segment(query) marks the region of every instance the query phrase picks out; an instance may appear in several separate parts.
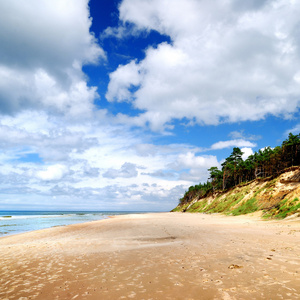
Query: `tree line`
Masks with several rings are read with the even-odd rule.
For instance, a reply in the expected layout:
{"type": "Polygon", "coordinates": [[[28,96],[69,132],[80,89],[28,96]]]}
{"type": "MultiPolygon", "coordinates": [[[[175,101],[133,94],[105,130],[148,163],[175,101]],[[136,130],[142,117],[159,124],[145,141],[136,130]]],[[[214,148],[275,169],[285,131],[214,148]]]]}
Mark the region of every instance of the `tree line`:
{"type": "Polygon", "coordinates": [[[201,183],[191,187],[180,200],[180,204],[184,204],[189,202],[196,197],[199,199],[206,197],[216,191],[227,190],[239,184],[248,182],[258,178],[275,177],[282,173],[283,170],[289,167],[300,165],[300,134],[296,135],[289,133],[288,138],[282,142],[281,146],[278,146],[274,148],[267,147],[256,152],[245,160],[242,157],[243,153],[240,148],[234,147],[231,154],[221,165],[221,170],[217,167],[214,166],[208,169],[210,176],[206,183],[201,183]]]}

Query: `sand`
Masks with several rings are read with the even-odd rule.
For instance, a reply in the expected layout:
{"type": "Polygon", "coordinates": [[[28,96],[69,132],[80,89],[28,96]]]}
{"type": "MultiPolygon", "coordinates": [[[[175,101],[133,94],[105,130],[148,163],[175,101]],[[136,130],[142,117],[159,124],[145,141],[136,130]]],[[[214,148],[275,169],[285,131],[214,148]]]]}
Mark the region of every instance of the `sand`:
{"type": "Polygon", "coordinates": [[[150,214],[119,216],[105,220],[54,228],[0,238],[0,299],[160,299],[300,299],[300,221],[262,221],[255,217],[228,217],[217,215],[178,213],[152,213],[150,214]]]}

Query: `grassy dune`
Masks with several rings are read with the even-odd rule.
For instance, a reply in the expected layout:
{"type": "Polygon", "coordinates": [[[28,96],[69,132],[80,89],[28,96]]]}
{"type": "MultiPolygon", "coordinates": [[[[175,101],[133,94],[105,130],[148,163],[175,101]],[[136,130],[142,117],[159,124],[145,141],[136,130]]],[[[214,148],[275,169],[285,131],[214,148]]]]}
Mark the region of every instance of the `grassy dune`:
{"type": "Polygon", "coordinates": [[[172,211],[212,213],[222,213],[228,215],[239,215],[252,213],[260,211],[263,218],[269,219],[271,218],[282,219],[292,215],[300,217],[300,184],[299,180],[300,168],[292,168],[275,179],[256,179],[245,184],[241,184],[227,191],[219,191],[210,196],[200,199],[197,195],[188,203],[181,205],[180,204],[172,211]]]}

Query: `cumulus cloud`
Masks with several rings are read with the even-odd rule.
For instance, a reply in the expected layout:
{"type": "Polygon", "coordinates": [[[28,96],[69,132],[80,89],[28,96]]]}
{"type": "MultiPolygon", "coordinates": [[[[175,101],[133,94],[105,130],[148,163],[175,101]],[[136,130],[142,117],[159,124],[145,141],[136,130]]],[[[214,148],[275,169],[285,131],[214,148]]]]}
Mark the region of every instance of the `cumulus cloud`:
{"type": "Polygon", "coordinates": [[[2,150],[0,154],[0,177],[4,193],[0,197],[1,206],[9,208],[8,202],[21,208],[31,207],[36,209],[55,207],[68,210],[68,206],[74,209],[129,209],[136,208],[148,210],[154,210],[158,207],[168,210],[172,209],[187,188],[191,185],[207,180],[207,169],[213,166],[219,166],[217,157],[208,155],[198,156],[199,148],[188,144],[176,144],[156,145],[151,142],[152,137],[144,132],[133,132],[124,126],[112,125],[109,119],[101,118],[101,121],[93,120],[81,124],[70,122],[66,124],[64,116],[50,116],[45,113],[24,111],[16,116],[3,116],[0,121],[0,144],[2,150]],[[23,195],[17,191],[31,191],[30,201],[23,195]]]}
{"type": "Polygon", "coordinates": [[[46,167],[45,169],[37,172],[36,175],[39,178],[45,181],[58,180],[60,179],[66,174],[67,170],[66,166],[61,165],[57,164],[59,165],[54,165],[46,167]]]}
{"type": "Polygon", "coordinates": [[[110,102],[127,102],[142,113],[133,117],[126,114],[126,109],[115,116],[110,116],[108,111],[96,109],[93,103],[98,96],[96,87],[89,86],[81,67],[86,64],[95,64],[105,59],[105,54],[90,31],[91,23],[87,0],[61,0],[23,1],[12,0],[0,2],[0,167],[1,190],[0,201],[1,207],[24,209],[58,208],[65,209],[110,209],[115,210],[136,208],[148,210],[159,208],[170,210],[189,186],[207,180],[207,170],[212,166],[221,167],[218,158],[204,151],[217,150],[237,146],[242,148],[245,157],[252,153],[253,142],[257,137],[247,135],[242,132],[232,132],[229,141],[217,142],[207,149],[190,144],[162,144],[159,136],[139,128],[149,124],[152,130],[172,129],[172,120],[184,118],[189,124],[215,124],[264,118],[268,114],[289,116],[298,105],[299,73],[299,37],[295,25],[299,10],[297,4],[281,2],[250,0],[243,4],[239,1],[153,0],[125,0],[120,3],[120,28],[108,28],[101,37],[123,38],[155,30],[170,37],[171,43],[162,43],[156,47],[148,47],[142,60],[134,59],[127,64],[119,67],[109,75],[110,80],[106,96],[110,102]],[[134,132],[129,126],[136,126],[134,132]]]}
{"type": "Polygon", "coordinates": [[[67,160],[73,152],[81,152],[92,145],[93,145],[98,141],[90,137],[85,135],[88,124],[84,126],[80,129],[66,124],[66,120],[64,118],[56,117],[49,117],[45,112],[27,111],[19,114],[18,117],[3,116],[0,122],[0,144],[3,150],[6,149],[10,154],[17,147],[25,148],[25,153],[29,148],[31,153],[38,153],[41,158],[42,159],[47,162],[57,162],[67,160]]]}
{"type": "Polygon", "coordinates": [[[179,155],[177,160],[174,163],[170,164],[170,167],[180,172],[180,179],[194,182],[198,183],[202,181],[206,181],[208,177],[208,169],[213,166],[220,167],[220,163],[218,162],[217,157],[212,155],[208,155],[198,156],[191,152],[179,155]]]}
{"type": "Polygon", "coordinates": [[[246,147],[242,148],[241,149],[242,153],[243,151],[242,159],[245,160],[251,155],[255,154],[254,153],[252,149],[253,148],[249,148],[246,147]]]}
{"type": "MultiPolygon", "coordinates": [[[[300,4],[295,1],[274,0],[264,1],[248,1],[244,4],[234,0],[229,1],[165,0],[123,0],[120,6],[120,19],[125,25],[130,24],[135,27],[135,31],[146,32],[154,30],[171,38],[172,44],[162,43],[156,48],[150,47],[146,50],[144,59],[140,61],[133,60],[129,64],[121,66],[110,75],[110,81],[106,96],[109,101],[130,101],[134,108],[146,111],[139,116],[141,124],[149,124],[153,130],[160,130],[174,119],[183,119],[193,120],[200,124],[218,124],[224,122],[234,122],[250,120],[259,120],[271,115],[288,118],[298,109],[300,89],[299,82],[300,53],[299,22],[300,4]],[[124,79],[124,74],[131,75],[124,79]]],[[[123,122],[130,122],[125,117],[123,122]]],[[[137,116],[133,122],[138,123],[137,116]]],[[[120,37],[122,31],[118,31],[120,37]]]]}
{"type": "Polygon", "coordinates": [[[1,1],[0,8],[0,114],[14,114],[25,109],[46,109],[78,117],[80,115],[88,114],[92,108],[93,101],[98,95],[95,87],[87,87],[86,80],[81,68],[83,64],[96,63],[101,59],[105,59],[105,53],[98,45],[94,36],[89,31],[91,20],[89,16],[88,0],[80,0],[76,1],[68,0],[63,1],[57,0],[50,1],[46,0],[37,2],[32,0],[22,2],[15,0],[1,1]]]}
{"type": "Polygon", "coordinates": [[[146,175],[159,178],[165,178],[170,180],[175,179],[175,181],[178,177],[178,174],[176,172],[167,170],[160,170],[156,171],[152,173],[147,173],[143,172],[142,175],[146,175]]]}
{"type": "Polygon", "coordinates": [[[234,147],[255,147],[256,145],[256,144],[246,140],[240,139],[235,139],[237,140],[220,141],[212,145],[211,148],[213,150],[217,150],[234,147]]]}
{"type": "Polygon", "coordinates": [[[136,177],[138,174],[137,168],[135,164],[129,163],[127,162],[122,165],[122,166],[119,170],[115,169],[110,169],[106,172],[103,175],[103,177],[114,179],[119,177],[128,178],[136,177]]]}
{"type": "Polygon", "coordinates": [[[140,81],[139,73],[139,69],[135,62],[133,61],[128,64],[117,69],[115,72],[110,74],[110,87],[108,92],[106,96],[109,101],[113,98],[119,102],[126,101],[130,101],[132,96],[129,90],[132,86],[137,86],[140,81]]]}

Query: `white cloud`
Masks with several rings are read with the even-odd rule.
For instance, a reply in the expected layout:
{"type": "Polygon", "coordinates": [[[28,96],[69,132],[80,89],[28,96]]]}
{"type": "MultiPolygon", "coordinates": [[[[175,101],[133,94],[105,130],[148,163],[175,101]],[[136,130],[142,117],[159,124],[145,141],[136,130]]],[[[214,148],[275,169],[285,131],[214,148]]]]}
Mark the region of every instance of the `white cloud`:
{"type": "Polygon", "coordinates": [[[138,173],[136,165],[127,162],[123,164],[120,170],[114,169],[108,169],[103,175],[103,177],[114,179],[119,177],[128,178],[137,177],[138,173]]]}
{"type": "Polygon", "coordinates": [[[81,68],[83,64],[96,63],[101,59],[105,59],[104,51],[97,45],[95,37],[89,31],[92,22],[89,17],[88,0],[80,0],[76,1],[68,0],[45,0],[37,2],[33,0],[23,1],[13,0],[9,1],[1,1],[0,6],[0,102],[0,114],[13,114],[26,109],[47,109],[51,111],[68,114],[72,117],[89,114],[92,108],[93,100],[98,97],[95,87],[87,87],[86,80],[81,68]]]}
{"type": "MultiPolygon", "coordinates": [[[[204,177],[206,167],[205,158],[199,159],[194,155],[200,149],[191,145],[180,144],[158,145],[151,143],[152,137],[138,131],[133,132],[123,126],[112,125],[111,119],[104,115],[97,121],[98,112],[92,119],[81,124],[68,122],[65,116],[50,116],[45,113],[24,111],[15,116],[2,116],[0,123],[0,143],[2,150],[0,157],[0,177],[2,184],[0,203],[8,207],[6,202],[8,195],[14,195],[19,207],[34,207],[40,203],[40,209],[54,205],[58,208],[95,209],[129,209],[133,208],[155,210],[158,206],[162,209],[172,209],[189,185],[199,182],[198,174],[204,177]],[[26,191],[30,194],[30,204],[21,194],[26,191]],[[184,157],[188,151],[191,157],[184,157]],[[202,168],[204,173],[198,172],[202,168]],[[189,172],[190,167],[194,170],[189,172]]],[[[10,205],[15,205],[13,200],[10,205]]],[[[217,160],[212,159],[213,163],[217,160]]]]}
{"type": "Polygon", "coordinates": [[[293,128],[289,129],[285,131],[284,135],[284,139],[286,139],[286,137],[287,137],[289,133],[298,134],[300,133],[300,124],[298,124],[293,128]]]}
{"type": "Polygon", "coordinates": [[[120,18],[125,22],[121,27],[108,29],[103,35],[122,37],[145,31],[156,30],[171,37],[172,44],[165,43],[145,49],[145,59],[139,61],[135,59],[111,73],[106,98],[112,102],[126,101],[145,113],[132,117],[123,112],[114,117],[105,110],[95,110],[93,102],[98,95],[96,88],[88,85],[81,66],[106,58],[89,29],[91,24],[87,0],[60,0],[22,1],[13,0],[0,2],[0,156],[1,206],[9,208],[16,206],[20,209],[57,207],[63,209],[151,209],[172,209],[189,185],[207,180],[209,167],[221,165],[215,155],[205,155],[207,151],[237,146],[242,148],[245,157],[250,154],[255,144],[249,141],[258,138],[233,131],[229,141],[216,142],[209,150],[189,144],[172,144],[156,145],[161,137],[140,129],[130,130],[131,126],[143,127],[149,125],[152,130],[172,129],[171,120],[184,118],[191,124],[214,124],[264,118],[268,114],[288,116],[298,106],[299,40],[295,26],[298,15],[298,5],[280,1],[262,1],[250,0],[243,4],[234,0],[230,1],[126,0],[120,4],[120,18]]]}
{"type": "Polygon", "coordinates": [[[244,131],[245,130],[240,130],[242,131],[234,131],[230,132],[228,136],[229,136],[233,139],[256,140],[258,140],[262,138],[260,135],[245,134],[244,131]]]}
{"type": "Polygon", "coordinates": [[[61,165],[57,164],[57,165],[48,166],[46,169],[39,171],[36,174],[36,176],[42,180],[47,181],[55,180],[59,180],[66,174],[67,170],[66,166],[61,165]]]}
{"type": "Polygon", "coordinates": [[[134,61],[133,61],[127,65],[118,68],[115,72],[110,74],[110,81],[108,93],[106,94],[106,98],[110,101],[115,100],[119,102],[124,101],[131,101],[131,94],[129,91],[130,87],[139,85],[140,80],[139,75],[139,71],[138,67],[134,61]]]}
{"type": "MultiPolygon", "coordinates": [[[[300,4],[283,0],[273,1],[249,1],[246,5],[234,0],[229,1],[163,0],[123,0],[120,6],[120,20],[127,24],[135,25],[136,31],[147,31],[154,30],[171,37],[172,44],[161,43],[157,48],[147,48],[145,59],[139,62],[133,60],[128,65],[120,66],[111,75],[107,95],[108,101],[131,101],[134,107],[146,111],[139,116],[141,124],[149,123],[152,130],[160,130],[168,123],[175,119],[187,118],[201,124],[218,124],[224,122],[233,122],[264,119],[269,114],[287,118],[299,108],[300,87],[297,80],[300,66],[300,42],[298,26],[299,22],[300,4]],[[124,76],[127,72],[131,74],[124,81],[124,76]],[[137,90],[133,91],[132,86],[136,86],[137,90]]],[[[138,123],[137,116],[133,122],[138,123]]],[[[129,121],[123,117],[124,123],[129,121]]]]}
{"type": "Polygon", "coordinates": [[[253,143],[252,142],[241,139],[235,139],[237,140],[220,141],[212,145],[211,148],[212,150],[216,150],[228,148],[235,147],[254,147],[257,145],[253,143]]]}
{"type": "Polygon", "coordinates": [[[254,154],[253,150],[251,148],[243,147],[245,148],[241,148],[242,153],[243,151],[242,159],[245,160],[246,160],[249,156],[254,154]]]}
{"type": "MultiPolygon", "coordinates": [[[[208,165],[217,163],[217,158],[208,156],[197,157],[200,148],[187,144],[155,145],[152,136],[138,130],[130,131],[130,125],[142,126],[151,119],[152,129],[158,129],[172,117],[159,108],[148,112],[142,117],[130,118],[124,114],[120,114],[115,118],[109,115],[106,110],[95,110],[93,102],[98,95],[96,88],[88,85],[87,79],[82,70],[84,64],[97,63],[99,59],[105,59],[104,51],[99,47],[95,38],[89,31],[91,23],[87,0],[64,0],[21,1],[12,0],[0,3],[0,144],[1,148],[0,161],[0,172],[1,188],[0,203],[2,207],[24,209],[36,208],[89,209],[156,209],[158,205],[162,209],[170,209],[174,207],[184,191],[189,185],[203,179],[208,165]],[[121,122],[129,125],[116,125],[121,122]]],[[[148,76],[135,60],[110,75],[111,79],[107,96],[110,101],[135,101],[128,89],[144,84],[144,76],[148,76]]],[[[159,68],[162,61],[166,66],[163,76],[167,75],[169,68],[183,67],[189,57],[181,48],[176,49],[167,44],[161,44],[159,54],[153,49],[147,49],[148,64],[159,68]]],[[[132,26],[131,33],[140,31],[132,26]]],[[[147,106],[141,102],[137,106],[147,106]]],[[[132,25],[123,25],[128,29],[132,25]]]]}
{"type": "Polygon", "coordinates": [[[187,180],[196,183],[202,182],[207,180],[208,176],[208,169],[213,166],[220,167],[220,163],[218,161],[216,156],[208,155],[201,156],[197,156],[191,152],[179,155],[177,160],[169,166],[176,170],[181,172],[180,178],[183,180],[187,180]]]}

